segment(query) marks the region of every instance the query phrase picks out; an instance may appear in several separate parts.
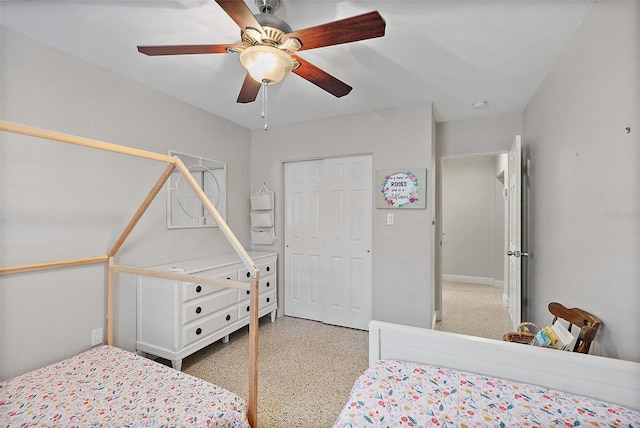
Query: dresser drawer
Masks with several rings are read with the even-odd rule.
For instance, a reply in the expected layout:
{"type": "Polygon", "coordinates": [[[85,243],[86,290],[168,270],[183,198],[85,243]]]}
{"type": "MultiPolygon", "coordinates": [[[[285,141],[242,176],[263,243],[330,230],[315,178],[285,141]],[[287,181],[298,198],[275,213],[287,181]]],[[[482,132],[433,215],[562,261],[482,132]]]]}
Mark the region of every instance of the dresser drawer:
{"type": "MultiPolygon", "coordinates": [[[[259,291],[261,294],[268,291],[275,290],[276,284],[275,280],[275,276],[271,275],[265,278],[261,278],[259,284],[259,291]]],[[[249,298],[250,294],[250,290],[238,290],[238,302],[249,298]]]]}
{"type": "Polygon", "coordinates": [[[184,305],[183,316],[183,325],[197,319],[205,317],[228,306],[237,304],[237,293],[235,289],[226,289],[226,290],[211,294],[202,299],[195,300],[184,305]]]}
{"type": "Polygon", "coordinates": [[[237,319],[237,308],[235,305],[193,323],[183,328],[184,347],[215,332],[225,327],[234,323],[237,319]]]}
{"type": "MultiPolygon", "coordinates": [[[[274,273],[276,268],[275,263],[275,259],[274,261],[259,263],[256,264],[260,272],[260,278],[265,277],[274,273]]],[[[251,273],[246,269],[244,268],[239,271],[239,281],[248,281],[251,277],[251,273]]]]}
{"type": "MultiPolygon", "coordinates": [[[[197,284],[198,283],[184,283],[183,292],[183,301],[185,302],[192,299],[203,296],[223,290],[227,290],[227,288],[218,286],[197,284]]],[[[205,276],[209,276],[219,278],[224,278],[232,280],[237,280],[237,270],[211,270],[213,271],[197,273],[198,275],[205,276]]]]}
{"type": "MultiPolygon", "coordinates": [[[[275,303],[275,290],[267,293],[260,294],[259,299],[259,310],[260,310],[275,303]]],[[[251,308],[250,300],[248,299],[238,305],[238,320],[249,316],[251,308]]]]}

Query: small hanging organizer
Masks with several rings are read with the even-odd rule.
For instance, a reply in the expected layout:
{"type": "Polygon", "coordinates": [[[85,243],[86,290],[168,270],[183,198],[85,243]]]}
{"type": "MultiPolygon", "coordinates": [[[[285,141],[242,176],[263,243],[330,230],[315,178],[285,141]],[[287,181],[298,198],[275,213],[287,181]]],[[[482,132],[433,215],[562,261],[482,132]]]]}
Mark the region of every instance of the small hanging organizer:
{"type": "Polygon", "coordinates": [[[251,234],[252,244],[259,245],[272,245],[276,240],[274,225],[274,192],[269,190],[265,183],[258,191],[250,196],[251,204],[251,234]]]}

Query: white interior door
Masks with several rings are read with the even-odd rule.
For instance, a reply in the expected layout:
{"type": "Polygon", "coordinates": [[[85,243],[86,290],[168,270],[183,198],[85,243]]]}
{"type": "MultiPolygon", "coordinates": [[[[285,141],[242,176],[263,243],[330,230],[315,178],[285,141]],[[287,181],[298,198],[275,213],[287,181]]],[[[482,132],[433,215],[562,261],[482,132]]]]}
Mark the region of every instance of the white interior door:
{"type": "Polygon", "coordinates": [[[371,320],[372,306],[372,256],[371,252],[372,230],[372,169],[371,156],[360,156],[356,157],[328,159],[324,161],[325,173],[324,199],[327,205],[324,217],[324,248],[327,258],[323,303],[323,321],[330,324],[362,329],[368,329],[368,324],[371,320]]]}
{"type": "Polygon", "coordinates": [[[372,255],[371,251],[372,233],[372,156],[349,157],[291,163],[285,164],[285,204],[286,208],[285,235],[285,314],[323,321],[327,323],[366,330],[372,315],[372,255]]]}
{"type": "Polygon", "coordinates": [[[323,175],[323,160],[311,161],[285,163],[285,166],[285,314],[292,316],[321,321],[322,317],[321,290],[321,260],[323,249],[320,224],[322,214],[320,210],[321,183],[323,175]]]}
{"type": "Polygon", "coordinates": [[[507,195],[508,205],[508,249],[506,254],[508,267],[507,284],[506,286],[509,291],[510,310],[514,331],[522,321],[521,311],[522,295],[521,289],[522,285],[522,168],[522,158],[521,137],[519,134],[515,139],[508,156],[508,191],[507,195]]]}

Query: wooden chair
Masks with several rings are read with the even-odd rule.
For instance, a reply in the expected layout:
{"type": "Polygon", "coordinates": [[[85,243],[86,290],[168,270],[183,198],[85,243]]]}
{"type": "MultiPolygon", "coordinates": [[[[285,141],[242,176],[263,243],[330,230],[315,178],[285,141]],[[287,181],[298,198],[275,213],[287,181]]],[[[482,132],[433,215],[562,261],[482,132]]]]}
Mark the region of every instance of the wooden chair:
{"type": "Polygon", "coordinates": [[[586,354],[588,353],[592,342],[601,324],[600,320],[582,309],[576,308],[567,308],[561,304],[556,302],[552,302],[548,306],[549,311],[554,315],[553,323],[560,317],[570,323],[568,329],[570,332],[574,325],[581,329],[572,351],[586,354]]]}

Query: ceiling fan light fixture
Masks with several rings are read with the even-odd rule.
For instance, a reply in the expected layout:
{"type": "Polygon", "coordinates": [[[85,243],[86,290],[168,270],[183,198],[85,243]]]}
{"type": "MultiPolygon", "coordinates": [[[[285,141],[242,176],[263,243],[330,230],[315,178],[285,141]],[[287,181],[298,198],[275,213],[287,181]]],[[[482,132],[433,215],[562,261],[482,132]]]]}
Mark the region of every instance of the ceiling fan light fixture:
{"type": "Polygon", "coordinates": [[[240,53],[239,58],[241,64],[249,73],[253,79],[261,83],[266,82],[273,84],[280,82],[293,68],[294,62],[289,54],[277,48],[269,46],[249,46],[240,53]]]}

